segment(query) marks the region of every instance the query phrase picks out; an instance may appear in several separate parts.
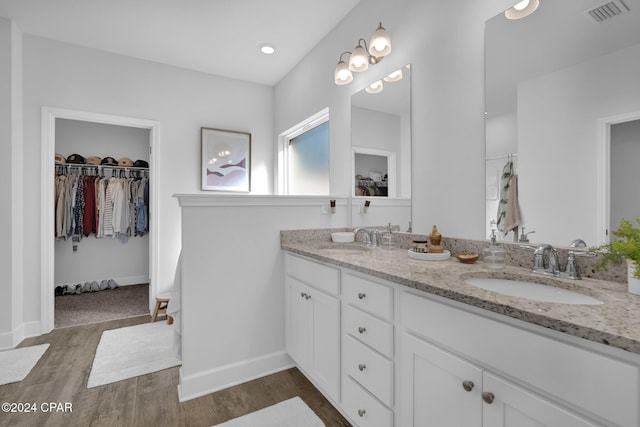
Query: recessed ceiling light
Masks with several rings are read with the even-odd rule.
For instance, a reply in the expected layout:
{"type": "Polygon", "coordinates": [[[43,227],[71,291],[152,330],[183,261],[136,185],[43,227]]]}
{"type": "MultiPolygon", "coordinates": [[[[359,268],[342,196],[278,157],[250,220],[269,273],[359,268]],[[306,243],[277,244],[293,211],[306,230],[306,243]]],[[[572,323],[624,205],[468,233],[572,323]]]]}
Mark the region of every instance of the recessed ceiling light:
{"type": "Polygon", "coordinates": [[[516,4],[511,8],[506,10],[505,13],[506,18],[511,19],[511,20],[524,18],[532,13],[538,8],[539,4],[539,0],[522,0],[516,4]]]}
{"type": "Polygon", "coordinates": [[[262,53],[268,55],[275,53],[275,49],[273,45],[268,43],[263,43],[259,45],[259,48],[262,53]]]}

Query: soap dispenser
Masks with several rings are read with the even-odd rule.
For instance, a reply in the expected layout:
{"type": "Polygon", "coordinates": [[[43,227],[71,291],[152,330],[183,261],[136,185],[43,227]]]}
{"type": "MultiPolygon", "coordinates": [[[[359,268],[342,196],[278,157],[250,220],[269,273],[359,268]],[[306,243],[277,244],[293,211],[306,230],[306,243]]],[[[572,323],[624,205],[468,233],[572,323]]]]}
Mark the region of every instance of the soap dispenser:
{"type": "Polygon", "coordinates": [[[400,227],[396,226],[393,226],[389,223],[386,231],[382,233],[381,238],[381,242],[380,246],[384,249],[392,249],[396,247],[396,233],[400,227]]]}
{"type": "Polygon", "coordinates": [[[483,259],[484,263],[487,268],[498,269],[505,267],[505,252],[500,246],[497,242],[496,234],[495,233],[496,231],[492,224],[490,242],[489,246],[483,250],[483,259]]]}

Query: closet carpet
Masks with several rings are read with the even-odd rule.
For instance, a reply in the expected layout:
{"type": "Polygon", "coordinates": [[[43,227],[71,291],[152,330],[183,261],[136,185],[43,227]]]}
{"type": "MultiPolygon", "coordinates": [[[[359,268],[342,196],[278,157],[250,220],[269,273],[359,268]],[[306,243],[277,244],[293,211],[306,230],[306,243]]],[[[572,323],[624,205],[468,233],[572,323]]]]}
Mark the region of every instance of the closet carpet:
{"type": "Polygon", "coordinates": [[[149,284],[138,284],[140,285],[121,286],[115,289],[111,289],[95,292],[59,296],[55,296],[55,328],[66,327],[107,321],[143,315],[149,315],[149,284]]]}

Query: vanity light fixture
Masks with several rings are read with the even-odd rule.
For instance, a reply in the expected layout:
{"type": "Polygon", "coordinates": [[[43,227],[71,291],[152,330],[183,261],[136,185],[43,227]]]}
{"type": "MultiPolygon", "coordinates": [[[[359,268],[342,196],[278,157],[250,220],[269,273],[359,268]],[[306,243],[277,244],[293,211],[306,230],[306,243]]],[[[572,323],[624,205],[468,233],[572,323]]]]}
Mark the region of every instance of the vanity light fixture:
{"type": "Polygon", "coordinates": [[[510,8],[505,11],[505,16],[507,19],[514,20],[524,18],[532,13],[538,8],[539,4],[539,0],[522,0],[510,8]]]}
{"type": "Polygon", "coordinates": [[[381,80],[379,80],[375,82],[366,87],[365,89],[367,93],[374,94],[380,93],[383,89],[383,84],[381,80]]]}
{"type": "Polygon", "coordinates": [[[336,85],[344,85],[348,84],[353,80],[353,76],[352,72],[362,72],[368,69],[369,65],[373,65],[379,63],[383,58],[391,52],[391,42],[389,34],[380,22],[370,41],[369,46],[364,38],[359,39],[357,45],[352,52],[345,51],[340,55],[339,60],[334,72],[334,80],[336,85]],[[343,61],[344,54],[350,54],[348,62],[343,61]]]}
{"type": "Polygon", "coordinates": [[[398,69],[385,77],[382,79],[386,82],[395,82],[401,80],[403,77],[402,69],[398,69]]]}

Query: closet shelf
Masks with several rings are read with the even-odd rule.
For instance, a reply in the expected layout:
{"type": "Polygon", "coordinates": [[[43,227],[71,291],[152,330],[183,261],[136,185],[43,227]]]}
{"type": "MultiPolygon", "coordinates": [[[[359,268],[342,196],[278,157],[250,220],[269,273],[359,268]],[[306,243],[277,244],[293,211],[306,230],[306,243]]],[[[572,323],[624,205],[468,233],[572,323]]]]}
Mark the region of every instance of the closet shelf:
{"type": "Polygon", "coordinates": [[[68,163],[62,164],[56,163],[54,167],[67,168],[79,168],[77,169],[86,168],[105,169],[126,170],[124,171],[130,170],[137,171],[135,170],[143,171],[147,171],[150,169],[147,167],[123,166],[102,165],[82,164],[74,164],[68,163]]]}

